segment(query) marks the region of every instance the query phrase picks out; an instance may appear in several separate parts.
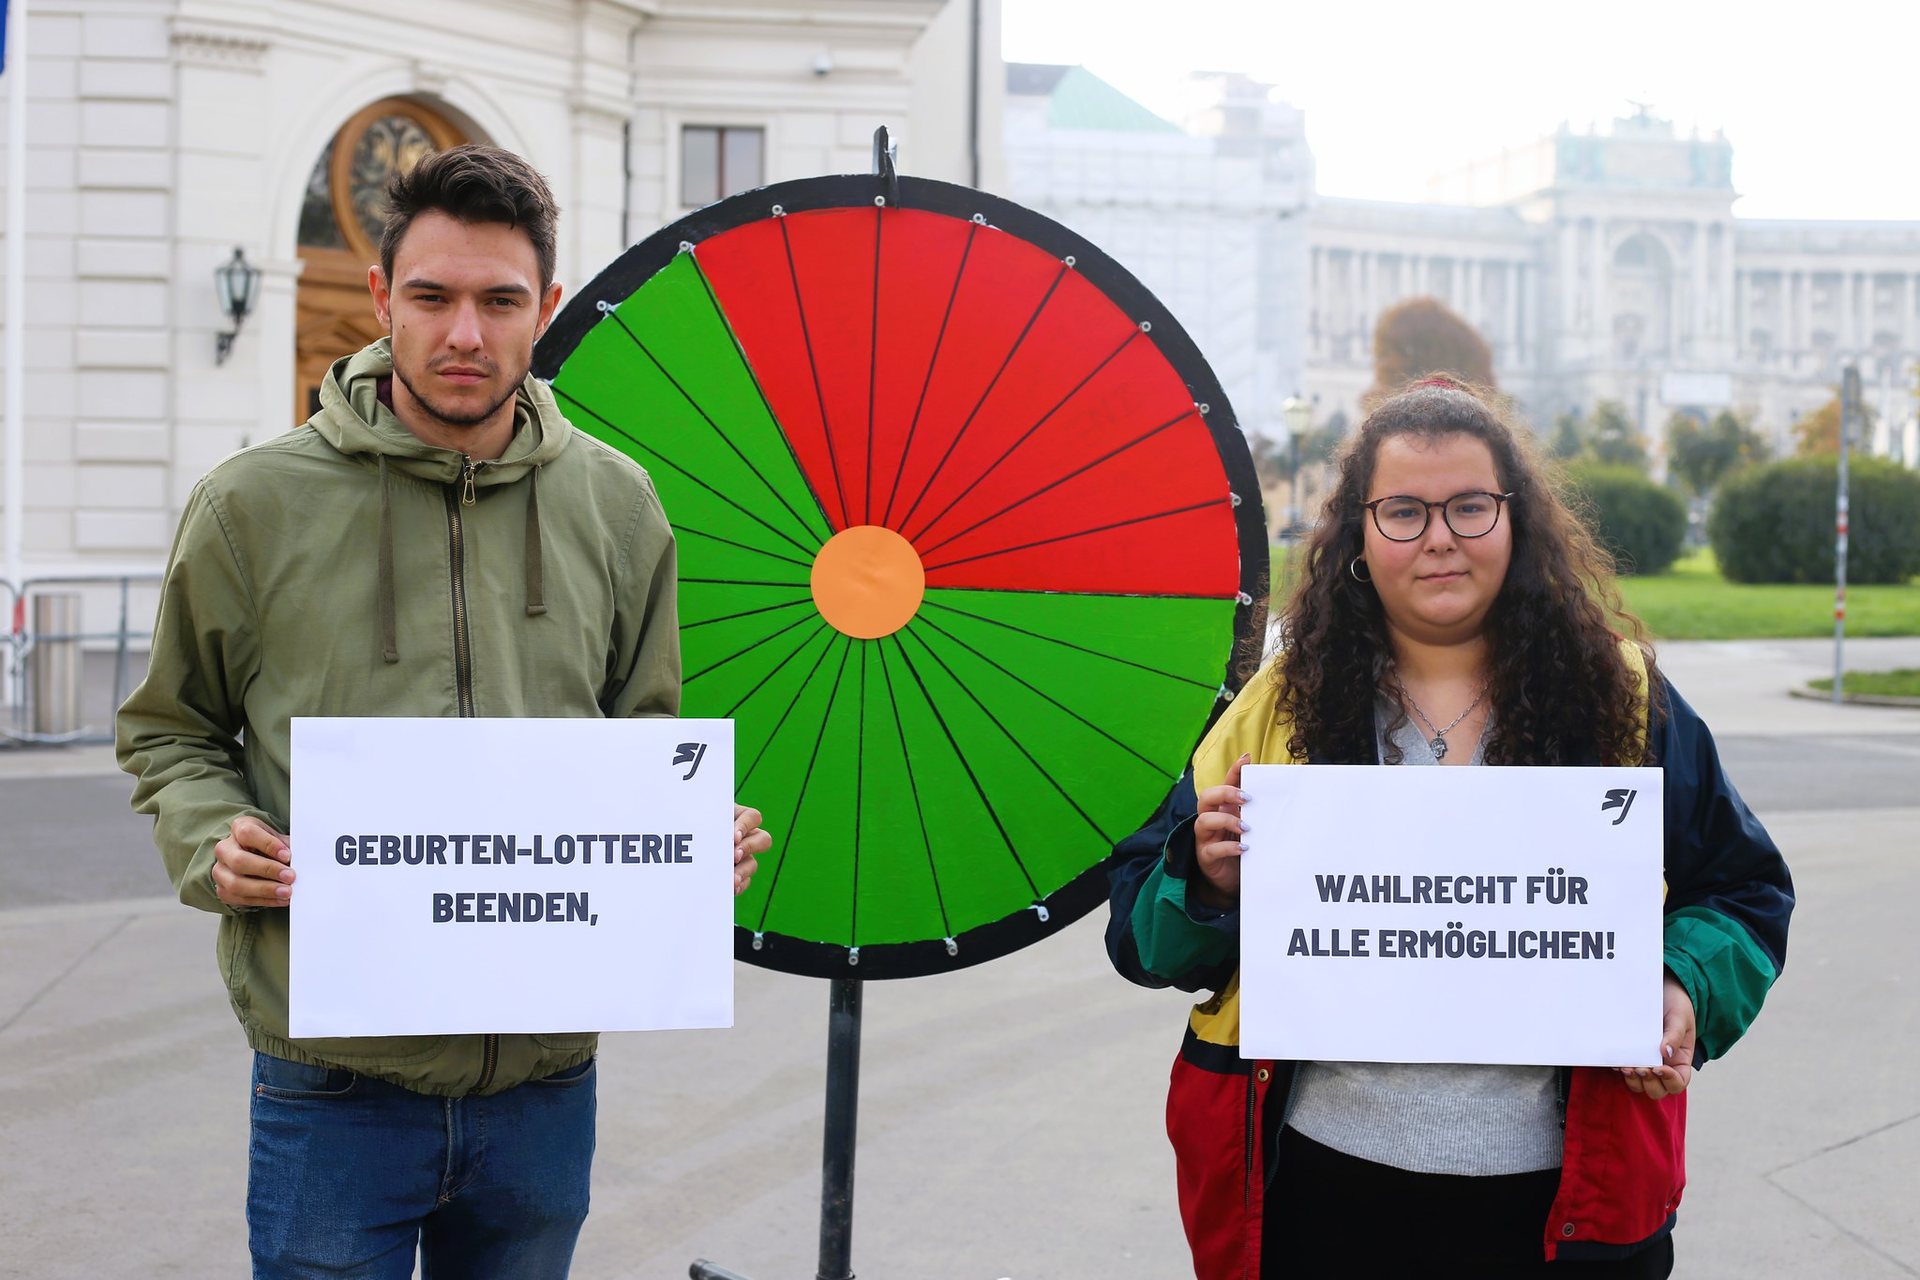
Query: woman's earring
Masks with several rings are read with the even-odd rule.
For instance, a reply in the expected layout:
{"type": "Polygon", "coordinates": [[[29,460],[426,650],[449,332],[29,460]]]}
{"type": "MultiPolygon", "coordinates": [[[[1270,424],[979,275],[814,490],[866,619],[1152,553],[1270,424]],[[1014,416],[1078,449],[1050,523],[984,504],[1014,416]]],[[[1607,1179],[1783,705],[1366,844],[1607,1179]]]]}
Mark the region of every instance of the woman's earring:
{"type": "Polygon", "coordinates": [[[1364,558],[1358,556],[1349,563],[1349,573],[1353,580],[1363,585],[1371,585],[1370,567],[1365,577],[1361,576],[1360,568],[1366,564],[1364,558]]]}

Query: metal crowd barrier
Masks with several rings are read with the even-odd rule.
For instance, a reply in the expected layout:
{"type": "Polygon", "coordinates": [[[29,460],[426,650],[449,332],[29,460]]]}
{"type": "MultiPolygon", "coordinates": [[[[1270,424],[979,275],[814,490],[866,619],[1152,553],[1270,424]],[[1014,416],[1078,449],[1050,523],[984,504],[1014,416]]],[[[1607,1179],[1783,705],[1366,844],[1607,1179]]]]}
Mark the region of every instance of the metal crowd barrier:
{"type": "Polygon", "coordinates": [[[0,579],[0,603],[5,609],[0,645],[6,649],[0,675],[10,695],[7,722],[0,725],[0,745],[68,745],[112,742],[112,727],[93,728],[82,723],[83,647],[88,642],[111,641],[114,655],[111,709],[117,709],[127,694],[130,641],[129,608],[132,588],[161,585],[160,574],[50,576],[26,579],[17,585],[0,579]],[[85,630],[81,622],[81,593],[83,589],[114,588],[117,592],[117,626],[112,630],[85,630]]]}

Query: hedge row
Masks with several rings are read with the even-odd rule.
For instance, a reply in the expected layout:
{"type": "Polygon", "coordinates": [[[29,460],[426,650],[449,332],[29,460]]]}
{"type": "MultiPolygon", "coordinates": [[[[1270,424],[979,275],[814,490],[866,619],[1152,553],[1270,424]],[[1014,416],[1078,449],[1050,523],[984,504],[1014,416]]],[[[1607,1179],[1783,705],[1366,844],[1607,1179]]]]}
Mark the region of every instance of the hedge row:
{"type": "MultiPolygon", "coordinates": [[[[1836,463],[1832,456],[1783,460],[1742,472],[1721,485],[1708,521],[1708,537],[1722,574],[1730,581],[1749,583],[1832,581],[1835,555],[1836,463]]],[[[1888,460],[1868,457],[1850,461],[1848,579],[1852,583],[1900,583],[1920,573],[1920,475],[1888,460]]]]}

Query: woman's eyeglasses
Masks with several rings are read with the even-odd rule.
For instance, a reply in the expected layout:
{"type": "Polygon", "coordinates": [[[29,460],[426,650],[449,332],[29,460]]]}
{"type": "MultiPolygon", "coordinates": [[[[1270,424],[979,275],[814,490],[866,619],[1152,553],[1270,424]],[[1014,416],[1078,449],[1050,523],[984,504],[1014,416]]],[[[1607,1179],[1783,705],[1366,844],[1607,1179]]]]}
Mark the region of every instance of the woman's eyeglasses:
{"type": "Polygon", "coordinates": [[[1391,495],[1360,504],[1371,513],[1379,533],[1390,541],[1407,542],[1420,538],[1427,530],[1432,509],[1439,508],[1447,527],[1459,538],[1477,538],[1489,534],[1497,525],[1502,504],[1514,496],[1513,492],[1501,493],[1474,491],[1457,494],[1443,501],[1431,502],[1408,495],[1391,495]]]}

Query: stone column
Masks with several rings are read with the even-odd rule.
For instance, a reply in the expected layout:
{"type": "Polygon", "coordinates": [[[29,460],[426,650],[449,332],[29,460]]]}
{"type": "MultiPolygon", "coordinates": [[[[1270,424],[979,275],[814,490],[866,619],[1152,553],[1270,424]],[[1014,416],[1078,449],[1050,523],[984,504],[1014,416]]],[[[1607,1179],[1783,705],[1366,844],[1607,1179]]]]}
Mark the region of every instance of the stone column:
{"type": "Polygon", "coordinates": [[[1803,270],[1796,273],[1797,290],[1796,307],[1796,321],[1798,330],[1797,352],[1811,352],[1813,331],[1812,314],[1812,275],[1810,271],[1803,270]]]}
{"type": "Polygon", "coordinates": [[[1355,304],[1353,320],[1354,330],[1363,348],[1371,339],[1373,324],[1371,289],[1371,255],[1363,250],[1355,250],[1351,257],[1355,304]]]}
{"type": "Polygon", "coordinates": [[[1747,318],[1750,296],[1751,281],[1747,273],[1736,271],[1733,277],[1734,298],[1730,350],[1736,361],[1742,356],[1747,345],[1749,333],[1747,318]]]}
{"type": "MultiPolygon", "coordinates": [[[[1540,359],[1538,340],[1547,333],[1545,311],[1546,287],[1546,274],[1538,262],[1523,267],[1525,290],[1522,299],[1522,327],[1528,362],[1533,363],[1540,359]]],[[[1548,351],[1554,349],[1550,341],[1548,351]]]]}
{"type": "Polygon", "coordinates": [[[1590,237],[1590,254],[1593,351],[1597,359],[1607,361],[1611,359],[1611,324],[1608,312],[1608,258],[1606,246],[1606,227],[1597,217],[1591,222],[1590,237]]]}
{"type": "Polygon", "coordinates": [[[1692,357],[1703,343],[1709,331],[1708,291],[1709,287],[1710,224],[1698,221],[1693,228],[1693,256],[1691,276],[1692,297],[1688,308],[1689,326],[1685,344],[1678,349],[1692,357]]]}
{"type": "MultiPolygon", "coordinates": [[[[1555,269],[1560,291],[1560,327],[1563,334],[1571,334],[1576,325],[1579,278],[1579,263],[1577,247],[1579,229],[1576,223],[1569,221],[1561,225],[1559,259],[1555,269]]],[[[1562,356],[1565,354],[1563,339],[1562,356]]]]}
{"type": "Polygon", "coordinates": [[[1364,298],[1365,302],[1363,340],[1370,342],[1381,311],[1380,294],[1380,260],[1377,252],[1370,250],[1363,255],[1364,298]]]}
{"type": "Polygon", "coordinates": [[[1363,304],[1360,294],[1359,254],[1349,248],[1340,255],[1340,266],[1342,306],[1342,331],[1350,344],[1361,325],[1361,312],[1363,304]]]}
{"type": "MultiPolygon", "coordinates": [[[[1721,244],[1721,261],[1722,265],[1721,282],[1723,300],[1729,298],[1736,281],[1740,278],[1736,254],[1736,240],[1734,225],[1730,221],[1722,225],[1721,244]]],[[[1736,350],[1746,343],[1747,337],[1743,331],[1733,334],[1732,348],[1736,350]]],[[[1736,309],[1732,323],[1745,325],[1735,301],[1736,309]]],[[[1748,283],[1750,289],[1751,281],[1749,276],[1748,283]]]]}
{"type": "Polygon", "coordinates": [[[1790,365],[1793,352],[1797,350],[1797,338],[1795,332],[1794,295],[1795,281],[1794,273],[1783,268],[1776,271],[1777,285],[1777,350],[1782,353],[1790,365]]]}
{"type": "Polygon", "coordinates": [[[1519,295],[1523,268],[1520,263],[1508,262],[1505,267],[1504,282],[1503,335],[1509,362],[1516,367],[1520,364],[1522,349],[1519,324],[1519,295]]]}
{"type": "Polygon", "coordinates": [[[1915,316],[1916,296],[1916,276],[1903,273],[1900,294],[1900,322],[1899,329],[1902,351],[1911,354],[1920,343],[1916,341],[1916,320],[1915,316]]]}
{"type": "Polygon", "coordinates": [[[1843,356],[1859,350],[1859,305],[1856,273],[1849,269],[1842,273],[1837,294],[1837,305],[1840,313],[1837,337],[1843,356]]]}
{"type": "Polygon", "coordinates": [[[1323,329],[1326,312],[1326,294],[1323,281],[1322,262],[1322,252],[1318,247],[1309,250],[1309,263],[1307,284],[1309,303],[1309,322],[1308,345],[1313,357],[1317,360],[1323,356],[1323,329]]]}

